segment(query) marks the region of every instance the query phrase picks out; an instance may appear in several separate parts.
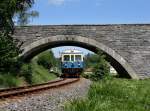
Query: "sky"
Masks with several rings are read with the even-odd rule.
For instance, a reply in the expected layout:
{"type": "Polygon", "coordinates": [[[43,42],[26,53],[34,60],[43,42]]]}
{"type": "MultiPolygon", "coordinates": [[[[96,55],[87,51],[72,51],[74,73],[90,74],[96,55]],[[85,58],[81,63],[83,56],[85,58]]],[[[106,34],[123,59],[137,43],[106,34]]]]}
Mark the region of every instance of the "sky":
{"type": "MultiPolygon", "coordinates": [[[[53,25],[72,24],[137,24],[135,23],[142,24],[149,24],[150,22],[150,0],[36,0],[35,4],[33,5],[32,10],[35,10],[39,12],[39,17],[32,19],[29,25],[53,25]]],[[[59,55],[59,51],[63,49],[70,48],[68,47],[64,47],[60,48],[60,46],[57,50],[57,48],[53,49],[54,52],[57,57],[59,55]]],[[[84,50],[85,53],[88,53],[88,51],[84,50]]],[[[79,50],[83,50],[81,49],[79,49],[79,50]]]]}
{"type": "Polygon", "coordinates": [[[38,18],[34,18],[30,24],[34,24],[39,25],[44,24],[42,25],[59,24],[123,24],[142,23],[150,23],[150,13],[149,15],[150,7],[150,0],[36,0],[36,1],[32,9],[32,10],[36,10],[40,13],[38,18]]]}

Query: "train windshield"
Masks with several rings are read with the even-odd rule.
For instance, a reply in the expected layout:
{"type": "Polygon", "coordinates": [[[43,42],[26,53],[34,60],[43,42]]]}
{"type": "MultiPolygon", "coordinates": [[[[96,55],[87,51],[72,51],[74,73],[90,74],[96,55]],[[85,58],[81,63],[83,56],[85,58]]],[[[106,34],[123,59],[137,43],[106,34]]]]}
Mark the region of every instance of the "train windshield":
{"type": "Polygon", "coordinates": [[[75,55],[75,61],[81,61],[81,55],[75,55]]]}
{"type": "Polygon", "coordinates": [[[70,61],[70,56],[68,55],[64,55],[64,61],[70,61]]]}
{"type": "Polygon", "coordinates": [[[71,61],[74,61],[74,55],[71,55],[71,61]]]}

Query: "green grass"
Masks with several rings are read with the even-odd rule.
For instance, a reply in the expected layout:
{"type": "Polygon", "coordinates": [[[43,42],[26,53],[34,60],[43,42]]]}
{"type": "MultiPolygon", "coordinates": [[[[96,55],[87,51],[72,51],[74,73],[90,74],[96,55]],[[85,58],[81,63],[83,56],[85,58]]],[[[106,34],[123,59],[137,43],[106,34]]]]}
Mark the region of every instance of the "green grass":
{"type": "Polygon", "coordinates": [[[5,73],[0,73],[0,88],[7,88],[16,86],[20,86],[23,85],[24,81],[23,83],[24,79],[19,77],[18,77],[13,74],[8,72],[7,74],[5,73]]]}
{"type": "Polygon", "coordinates": [[[109,80],[103,80],[98,82],[94,82],[91,86],[86,99],[77,100],[73,100],[72,102],[66,104],[65,109],[65,111],[150,111],[150,80],[142,80],[136,81],[138,80],[117,79],[113,79],[109,80]]]}
{"type": "Polygon", "coordinates": [[[49,73],[49,71],[42,66],[37,64],[38,63],[34,60],[32,61],[30,62],[32,63],[27,64],[23,64],[21,71],[20,70],[19,74],[12,72],[14,73],[9,72],[5,72],[5,73],[0,72],[0,88],[4,88],[15,87],[24,85],[33,84],[38,84],[46,82],[54,79],[58,77],[54,74],[53,73],[49,73]],[[29,71],[28,66],[31,66],[31,68],[29,71]]]}
{"type": "Polygon", "coordinates": [[[52,73],[48,73],[50,72],[42,66],[37,64],[38,63],[32,63],[32,84],[36,84],[46,82],[50,80],[52,80],[56,78],[57,76],[52,73]]]}

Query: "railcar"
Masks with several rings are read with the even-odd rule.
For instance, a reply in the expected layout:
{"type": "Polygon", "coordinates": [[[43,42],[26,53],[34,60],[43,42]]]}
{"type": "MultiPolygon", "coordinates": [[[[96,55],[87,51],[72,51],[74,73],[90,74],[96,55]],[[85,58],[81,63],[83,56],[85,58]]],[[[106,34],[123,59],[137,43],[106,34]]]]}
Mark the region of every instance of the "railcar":
{"type": "Polygon", "coordinates": [[[79,77],[80,73],[83,71],[84,65],[83,57],[84,57],[82,52],[78,50],[66,50],[62,52],[61,55],[61,63],[62,77],[79,77]]]}

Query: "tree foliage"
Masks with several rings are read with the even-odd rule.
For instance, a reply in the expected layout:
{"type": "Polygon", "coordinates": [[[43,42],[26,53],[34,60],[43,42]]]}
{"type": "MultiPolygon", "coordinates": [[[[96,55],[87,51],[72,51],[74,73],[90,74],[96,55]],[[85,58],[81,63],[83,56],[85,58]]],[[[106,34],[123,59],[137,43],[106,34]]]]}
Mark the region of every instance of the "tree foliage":
{"type": "Polygon", "coordinates": [[[110,71],[109,70],[110,68],[108,63],[105,59],[106,56],[105,55],[103,52],[100,51],[98,52],[99,58],[96,65],[94,67],[94,73],[92,77],[92,79],[96,81],[102,79],[106,76],[109,75],[110,71]]]}
{"type": "Polygon", "coordinates": [[[0,33],[0,71],[5,71],[5,70],[9,71],[7,70],[12,70],[14,66],[17,70],[17,59],[13,57],[16,57],[19,53],[19,46],[18,48],[17,44],[15,44],[11,36],[7,35],[3,34],[5,33],[0,33]]]}
{"type": "Polygon", "coordinates": [[[92,78],[91,79],[96,81],[102,79],[107,75],[109,75],[109,67],[110,69],[109,64],[105,59],[105,54],[101,51],[99,51],[98,54],[90,54],[86,55],[85,60],[86,69],[87,68],[93,68],[93,73],[85,76],[88,76],[88,78],[92,78]]]}
{"type": "Polygon", "coordinates": [[[88,68],[93,67],[91,68],[96,67],[94,66],[98,63],[99,55],[95,54],[94,54],[87,53],[89,54],[85,55],[84,59],[85,63],[85,67],[88,68]]]}
{"type": "Polygon", "coordinates": [[[19,51],[21,44],[17,44],[20,42],[18,40],[14,40],[12,37],[12,35],[14,31],[14,25],[13,18],[14,14],[20,11],[24,10],[25,6],[31,7],[31,6],[34,2],[34,0],[1,0],[0,3],[0,71],[6,70],[11,68],[14,64],[14,61],[16,61],[16,59],[15,57],[19,54],[20,50],[19,51]]]}
{"type": "Polygon", "coordinates": [[[27,7],[25,6],[31,7],[34,2],[34,0],[1,0],[0,3],[0,30],[6,34],[10,34],[10,32],[13,32],[14,28],[13,18],[14,14],[20,11],[25,10],[23,9],[27,7]]]}
{"type": "Polygon", "coordinates": [[[20,72],[27,82],[30,84],[32,83],[32,72],[33,68],[32,70],[32,64],[23,64],[21,68],[21,72],[20,72]]]}
{"type": "Polygon", "coordinates": [[[17,17],[17,25],[22,26],[23,26],[29,23],[30,21],[29,20],[30,18],[34,18],[39,16],[39,13],[38,12],[34,10],[30,10],[30,8],[27,4],[27,6],[25,6],[25,8],[17,13],[16,15],[17,17]]]}
{"type": "Polygon", "coordinates": [[[50,50],[51,51],[46,51],[39,54],[38,57],[37,63],[40,65],[41,65],[47,69],[51,69],[49,68],[56,66],[56,60],[52,51],[50,50]]]}

